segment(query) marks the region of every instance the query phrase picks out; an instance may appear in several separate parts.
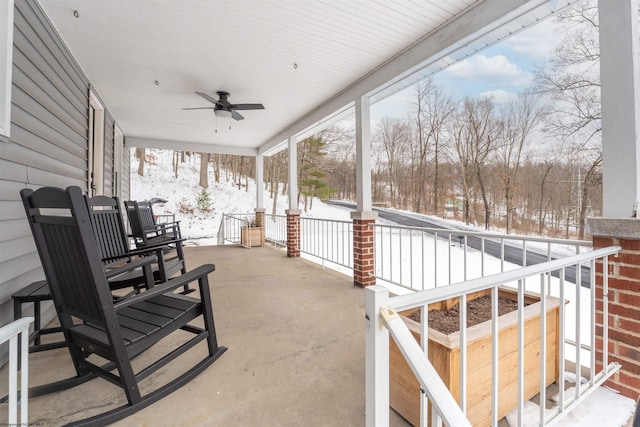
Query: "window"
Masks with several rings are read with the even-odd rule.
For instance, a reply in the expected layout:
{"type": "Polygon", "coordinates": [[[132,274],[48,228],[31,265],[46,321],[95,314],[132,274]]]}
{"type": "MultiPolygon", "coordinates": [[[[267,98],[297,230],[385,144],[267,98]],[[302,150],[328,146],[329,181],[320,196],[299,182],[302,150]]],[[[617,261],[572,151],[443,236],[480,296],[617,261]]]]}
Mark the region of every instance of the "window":
{"type": "Polygon", "coordinates": [[[0,0],[0,34],[0,52],[0,140],[9,137],[10,124],[12,76],[13,31],[14,27],[13,23],[14,5],[14,0],[0,0]]]}

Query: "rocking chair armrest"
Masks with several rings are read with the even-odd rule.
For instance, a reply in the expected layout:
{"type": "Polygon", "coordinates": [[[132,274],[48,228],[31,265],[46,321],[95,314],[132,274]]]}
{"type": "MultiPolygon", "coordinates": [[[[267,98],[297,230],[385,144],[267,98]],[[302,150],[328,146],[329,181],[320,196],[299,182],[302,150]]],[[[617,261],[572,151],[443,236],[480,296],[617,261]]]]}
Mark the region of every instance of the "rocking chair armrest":
{"type": "Polygon", "coordinates": [[[105,271],[105,276],[107,279],[115,277],[119,275],[143,266],[153,263],[157,261],[157,256],[150,256],[148,257],[140,258],[127,263],[119,267],[112,268],[105,271]]]}
{"type": "Polygon", "coordinates": [[[201,278],[202,277],[207,275],[215,270],[215,265],[211,264],[205,264],[198,267],[197,268],[165,282],[138,294],[120,300],[114,304],[114,308],[117,310],[146,300],[172,291],[176,289],[201,278]]]}
{"type": "Polygon", "coordinates": [[[152,244],[146,246],[142,246],[136,249],[136,251],[158,251],[156,250],[162,249],[167,246],[176,243],[182,243],[186,241],[186,239],[182,238],[176,238],[178,239],[167,240],[163,240],[163,241],[158,243],[152,244]]]}
{"type": "Polygon", "coordinates": [[[163,223],[157,224],[150,226],[144,228],[144,231],[148,233],[149,232],[165,232],[169,229],[176,231],[176,229],[179,233],[180,229],[179,226],[179,222],[171,222],[169,223],[163,223]]]}
{"type": "Polygon", "coordinates": [[[172,240],[170,241],[146,246],[135,249],[131,249],[124,253],[110,257],[104,258],[101,260],[106,261],[112,259],[116,259],[124,257],[131,257],[140,256],[145,257],[153,254],[165,248],[169,244],[178,242],[178,240],[172,240]]]}

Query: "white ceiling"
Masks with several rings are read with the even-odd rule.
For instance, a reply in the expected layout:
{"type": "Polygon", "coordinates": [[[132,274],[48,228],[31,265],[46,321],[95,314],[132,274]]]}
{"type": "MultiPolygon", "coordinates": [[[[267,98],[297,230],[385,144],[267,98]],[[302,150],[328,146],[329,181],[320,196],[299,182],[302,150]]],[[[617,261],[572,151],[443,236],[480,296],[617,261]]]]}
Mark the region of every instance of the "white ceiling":
{"type": "Polygon", "coordinates": [[[39,0],[42,6],[120,127],[129,145],[181,148],[196,151],[213,151],[252,154],[277,145],[289,136],[317,123],[327,115],[347,105],[358,96],[387,88],[401,76],[414,75],[425,66],[446,62],[495,42],[500,35],[485,36],[489,29],[502,28],[507,35],[543,18],[569,0],[327,0],[39,0]],[[183,107],[204,107],[212,105],[193,92],[202,91],[215,97],[218,90],[229,91],[231,103],[263,103],[266,110],[241,112],[245,121],[215,119],[212,110],[183,111],[183,107]]]}

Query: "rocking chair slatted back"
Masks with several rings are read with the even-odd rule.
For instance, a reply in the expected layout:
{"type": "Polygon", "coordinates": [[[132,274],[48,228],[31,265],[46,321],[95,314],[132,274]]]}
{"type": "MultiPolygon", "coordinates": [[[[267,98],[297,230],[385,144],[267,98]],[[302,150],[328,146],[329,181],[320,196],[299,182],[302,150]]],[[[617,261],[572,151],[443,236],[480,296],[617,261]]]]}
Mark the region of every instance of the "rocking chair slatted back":
{"type": "Polygon", "coordinates": [[[29,209],[28,213],[32,221],[32,229],[53,299],[59,301],[58,312],[98,325],[104,326],[106,321],[103,306],[112,304],[112,299],[96,244],[87,210],[81,192],[78,199],[72,201],[62,189],[47,187],[34,192],[28,189],[21,192],[25,206],[29,209]],[[39,212],[51,208],[58,210],[57,214],[52,213],[44,214],[39,212]],[[99,286],[88,285],[95,283],[99,286]]]}
{"type": "Polygon", "coordinates": [[[129,261],[130,257],[126,255],[130,250],[119,205],[119,201],[117,197],[110,197],[100,195],[85,199],[89,209],[93,228],[96,235],[102,237],[97,239],[99,252],[106,266],[118,264],[123,261],[129,261]]]}

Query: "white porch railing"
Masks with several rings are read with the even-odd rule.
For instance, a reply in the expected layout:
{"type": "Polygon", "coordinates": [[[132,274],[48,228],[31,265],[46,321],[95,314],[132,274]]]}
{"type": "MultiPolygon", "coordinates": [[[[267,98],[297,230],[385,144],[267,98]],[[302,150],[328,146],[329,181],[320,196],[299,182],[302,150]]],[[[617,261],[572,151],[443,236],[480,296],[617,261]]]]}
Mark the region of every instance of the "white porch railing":
{"type": "MultiPolygon", "coordinates": [[[[235,213],[233,214],[223,214],[217,236],[218,245],[222,245],[226,243],[239,244],[248,247],[252,245],[243,244],[241,238],[242,228],[246,227],[255,222],[255,213],[235,213]]],[[[264,219],[265,241],[277,246],[286,246],[287,242],[287,231],[286,216],[265,214],[264,219]]]]}
{"type": "Polygon", "coordinates": [[[218,233],[218,244],[225,244],[226,241],[234,244],[238,244],[247,247],[251,247],[251,242],[245,243],[242,242],[242,229],[248,227],[255,222],[255,213],[236,213],[232,214],[223,214],[223,218],[222,218],[218,233]]]}
{"type": "Polygon", "coordinates": [[[9,342],[9,364],[8,425],[11,426],[28,425],[28,358],[29,328],[34,319],[33,317],[24,317],[0,328],[0,345],[9,342]],[[18,405],[21,411],[18,414],[18,405]]]}
{"type": "Polygon", "coordinates": [[[287,219],[286,215],[280,215],[264,214],[265,240],[277,247],[286,247],[287,243],[287,219]]]}
{"type": "Polygon", "coordinates": [[[344,267],[353,269],[353,223],[349,221],[320,219],[304,217],[300,217],[300,222],[301,233],[300,252],[319,258],[323,266],[326,261],[344,267]]]}
{"type": "MultiPolygon", "coordinates": [[[[598,325],[603,333],[601,349],[596,347],[596,293],[579,285],[572,285],[564,279],[568,268],[575,268],[579,284],[582,264],[590,264],[589,288],[595,290],[595,264],[598,259],[604,264],[601,271],[608,272],[608,256],[618,253],[620,247],[610,247],[459,283],[389,298],[389,290],[378,285],[366,290],[366,413],[368,426],[386,426],[389,420],[389,332],[393,337],[424,391],[421,395],[421,425],[427,426],[427,395],[435,411],[448,426],[466,425],[460,419],[460,408],[466,408],[466,392],[469,379],[467,375],[467,358],[466,309],[467,295],[490,288],[492,297],[491,343],[492,361],[491,405],[493,427],[498,423],[498,332],[497,297],[498,287],[511,286],[518,291],[518,364],[517,368],[518,388],[517,418],[519,427],[523,425],[524,385],[524,290],[535,290],[540,296],[540,336],[546,336],[546,295],[553,294],[568,304],[559,304],[559,383],[558,405],[549,410],[544,403],[540,405],[539,426],[553,425],[620,368],[618,364],[608,362],[607,334],[608,328],[608,304],[602,304],[602,323],[598,325]],[[419,307],[426,314],[429,304],[455,297],[460,297],[460,396],[452,396],[440,382],[434,379],[433,367],[426,356],[429,352],[428,339],[422,338],[421,349],[416,351],[417,342],[395,313],[419,307]],[[575,362],[576,388],[573,392],[564,391],[566,358],[575,362]],[[581,384],[584,369],[588,370],[588,382],[581,384]],[[451,407],[452,399],[458,399],[460,407],[451,407]],[[596,361],[596,352],[601,355],[596,361]]],[[[546,346],[544,338],[540,343],[540,402],[546,402],[545,374],[546,370],[546,346]]],[[[421,322],[422,337],[428,337],[428,317],[424,315],[421,322]]],[[[608,294],[607,274],[602,277],[603,296],[608,294]]]]}
{"type": "MultiPolygon", "coordinates": [[[[440,228],[425,228],[374,224],[376,248],[376,278],[392,284],[415,290],[446,285],[502,272],[518,265],[525,266],[579,253],[592,248],[592,241],[584,241],[507,235],[455,230],[440,228]]],[[[570,276],[575,274],[572,269],[570,276]]]]}

